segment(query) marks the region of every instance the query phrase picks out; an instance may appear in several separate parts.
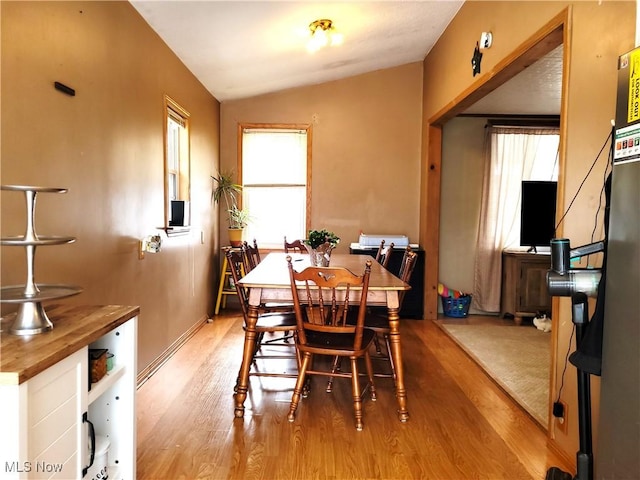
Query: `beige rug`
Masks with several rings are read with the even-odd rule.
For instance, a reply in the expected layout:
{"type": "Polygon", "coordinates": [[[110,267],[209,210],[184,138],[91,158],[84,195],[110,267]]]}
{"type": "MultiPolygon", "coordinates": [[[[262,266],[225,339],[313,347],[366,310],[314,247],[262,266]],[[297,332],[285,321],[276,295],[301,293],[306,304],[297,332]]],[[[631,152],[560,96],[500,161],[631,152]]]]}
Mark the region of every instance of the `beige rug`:
{"type": "Polygon", "coordinates": [[[546,428],[548,419],[550,362],[551,358],[551,334],[543,332],[530,325],[524,326],[464,325],[447,324],[441,325],[466,352],[472,356],[491,376],[506,391],[546,428]]]}

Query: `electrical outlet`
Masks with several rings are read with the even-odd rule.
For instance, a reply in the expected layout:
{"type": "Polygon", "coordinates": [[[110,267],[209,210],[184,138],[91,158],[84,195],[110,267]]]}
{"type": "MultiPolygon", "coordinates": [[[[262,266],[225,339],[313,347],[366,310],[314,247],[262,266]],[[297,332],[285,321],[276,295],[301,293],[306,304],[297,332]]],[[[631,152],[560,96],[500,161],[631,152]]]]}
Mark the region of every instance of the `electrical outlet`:
{"type": "Polygon", "coordinates": [[[568,430],[568,408],[566,402],[558,402],[562,407],[562,417],[556,417],[555,420],[557,426],[559,430],[565,434],[567,434],[568,430]]]}

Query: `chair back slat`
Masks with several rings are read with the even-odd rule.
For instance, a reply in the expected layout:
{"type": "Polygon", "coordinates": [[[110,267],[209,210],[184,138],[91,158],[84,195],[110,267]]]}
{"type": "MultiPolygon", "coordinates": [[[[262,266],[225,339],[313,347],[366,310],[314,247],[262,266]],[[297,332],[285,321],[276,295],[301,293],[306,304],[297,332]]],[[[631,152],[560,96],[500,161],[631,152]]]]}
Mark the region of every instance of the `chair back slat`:
{"type": "Polygon", "coordinates": [[[385,247],[386,242],[383,238],[380,243],[379,247],[376,253],[375,260],[379,263],[386,269],[389,264],[389,262],[393,253],[395,245],[393,242],[389,245],[385,247]]]}
{"type": "Polygon", "coordinates": [[[286,235],[284,238],[284,253],[307,253],[307,250],[302,240],[297,239],[289,243],[287,240],[286,235]]]}
{"type": "Polygon", "coordinates": [[[392,242],[389,246],[384,248],[382,253],[381,256],[382,257],[380,261],[379,261],[385,269],[388,267],[390,260],[394,250],[395,244],[392,242]]]}
{"type": "Polygon", "coordinates": [[[371,261],[367,261],[363,275],[357,275],[345,268],[339,267],[308,267],[299,273],[294,270],[291,257],[287,255],[287,260],[290,276],[293,301],[298,325],[299,342],[303,345],[307,343],[306,332],[311,331],[341,333],[354,333],[354,348],[358,349],[362,346],[367,296],[371,266],[371,261]],[[355,325],[346,325],[346,317],[355,292],[359,292],[360,298],[358,304],[358,319],[355,325]],[[306,304],[301,303],[299,293],[300,288],[305,292],[306,304]]]}
{"type": "Polygon", "coordinates": [[[244,260],[245,270],[247,273],[255,268],[257,264],[261,262],[261,259],[256,239],[253,239],[253,246],[249,245],[248,241],[244,241],[241,247],[244,255],[244,260]]]}
{"type": "MultiPolygon", "coordinates": [[[[417,254],[412,251],[411,247],[407,246],[402,261],[398,275],[400,279],[406,283],[410,283],[411,278],[416,264],[417,258],[417,254]]],[[[399,304],[402,308],[402,303],[407,291],[403,290],[399,292],[399,304]]]]}
{"type": "Polygon", "coordinates": [[[385,241],[383,238],[381,241],[375,257],[375,260],[379,263],[381,262],[384,249],[385,241]]]}

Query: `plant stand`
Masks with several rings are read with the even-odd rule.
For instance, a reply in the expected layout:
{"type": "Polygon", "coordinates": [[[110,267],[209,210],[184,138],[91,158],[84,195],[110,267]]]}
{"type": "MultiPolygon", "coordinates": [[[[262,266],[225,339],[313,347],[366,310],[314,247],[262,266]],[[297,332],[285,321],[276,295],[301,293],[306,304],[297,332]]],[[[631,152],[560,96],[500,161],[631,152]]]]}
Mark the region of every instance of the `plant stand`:
{"type": "Polygon", "coordinates": [[[240,250],[241,249],[228,246],[222,247],[223,259],[216,303],[215,310],[215,315],[219,314],[220,307],[226,308],[226,295],[237,295],[236,289],[232,282],[232,274],[227,260],[226,251],[230,249],[240,250]]]}

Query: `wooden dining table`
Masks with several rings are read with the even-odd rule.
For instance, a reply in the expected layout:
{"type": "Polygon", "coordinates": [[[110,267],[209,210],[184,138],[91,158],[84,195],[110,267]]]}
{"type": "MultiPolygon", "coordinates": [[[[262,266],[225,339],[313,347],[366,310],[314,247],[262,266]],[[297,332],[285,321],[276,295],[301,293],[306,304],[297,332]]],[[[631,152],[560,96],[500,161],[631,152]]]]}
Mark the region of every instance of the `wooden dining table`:
{"type": "MultiPolygon", "coordinates": [[[[250,369],[256,340],[255,328],[260,306],[266,303],[292,303],[293,299],[286,257],[291,255],[295,271],[301,271],[310,265],[309,254],[273,252],[267,255],[258,265],[241,279],[240,283],[249,290],[249,310],[245,333],[243,356],[235,396],[235,416],[241,418],[244,414],[244,405],[247,395],[250,369]]],[[[399,323],[399,292],[411,289],[409,285],[383,267],[370,256],[333,253],[329,265],[346,268],[356,274],[362,275],[367,261],[371,259],[372,265],[366,303],[372,306],[387,306],[390,331],[389,336],[390,349],[396,370],[395,389],[398,407],[399,421],[406,422],[410,416],[407,407],[407,394],[405,386],[399,323]]]]}

